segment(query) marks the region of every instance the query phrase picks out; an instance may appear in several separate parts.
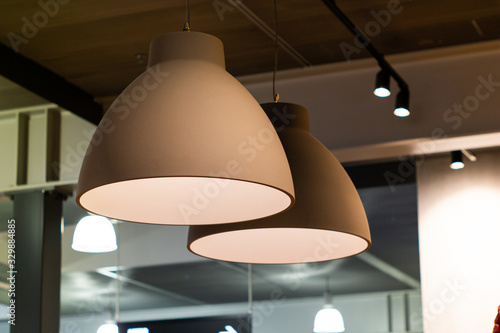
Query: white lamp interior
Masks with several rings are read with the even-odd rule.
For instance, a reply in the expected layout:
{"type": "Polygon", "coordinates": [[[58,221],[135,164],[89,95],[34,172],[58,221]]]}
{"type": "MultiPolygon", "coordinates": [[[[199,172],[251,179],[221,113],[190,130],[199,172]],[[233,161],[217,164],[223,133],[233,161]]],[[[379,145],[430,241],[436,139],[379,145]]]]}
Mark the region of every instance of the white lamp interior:
{"type": "Polygon", "coordinates": [[[211,234],[197,239],[190,244],[190,250],[206,257],[235,262],[249,262],[266,264],[301,263],[321,261],[345,257],[364,251],[369,245],[366,240],[358,236],[342,232],[327,230],[299,228],[262,228],[247,230],[238,230],[211,234]]]}
{"type": "Polygon", "coordinates": [[[175,224],[179,225],[220,223],[220,221],[237,222],[252,219],[258,213],[257,218],[272,215],[287,208],[291,203],[291,197],[284,192],[272,187],[256,183],[226,179],[194,177],[169,177],[167,178],[154,178],[126,181],[104,185],[86,192],[80,199],[83,206],[92,211],[122,220],[159,224],[175,224]]]}

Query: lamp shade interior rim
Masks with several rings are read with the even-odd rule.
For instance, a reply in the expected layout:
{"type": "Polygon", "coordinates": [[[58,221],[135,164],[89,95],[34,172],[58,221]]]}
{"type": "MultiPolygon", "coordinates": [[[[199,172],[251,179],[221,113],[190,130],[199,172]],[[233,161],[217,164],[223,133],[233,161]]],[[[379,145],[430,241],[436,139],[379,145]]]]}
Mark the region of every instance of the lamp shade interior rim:
{"type": "Polygon", "coordinates": [[[78,205],[87,211],[118,220],[155,224],[180,225],[192,225],[234,223],[276,215],[291,208],[295,201],[294,196],[284,190],[271,185],[241,179],[217,177],[169,176],[167,177],[157,177],[141,178],[107,183],[81,192],[76,199],[78,205]],[[227,205],[228,199],[232,199],[232,205],[227,205]]]}
{"type": "MultiPolygon", "coordinates": [[[[372,245],[370,240],[356,234],[334,230],[329,230],[317,228],[297,227],[265,227],[245,229],[244,223],[241,229],[217,232],[210,232],[200,235],[189,235],[188,250],[195,254],[206,258],[231,262],[242,263],[267,264],[283,264],[317,262],[344,258],[367,251],[372,245]],[[351,247],[345,252],[337,252],[337,249],[346,250],[344,246],[349,241],[355,248],[351,247]],[[336,236],[338,240],[332,241],[330,236],[336,236]],[[283,244],[283,239],[288,239],[287,244],[283,244]],[[329,243],[333,250],[328,249],[329,243]],[[276,240],[282,235],[280,241],[276,240]]],[[[201,229],[205,226],[195,226],[190,228],[201,229]]]]}

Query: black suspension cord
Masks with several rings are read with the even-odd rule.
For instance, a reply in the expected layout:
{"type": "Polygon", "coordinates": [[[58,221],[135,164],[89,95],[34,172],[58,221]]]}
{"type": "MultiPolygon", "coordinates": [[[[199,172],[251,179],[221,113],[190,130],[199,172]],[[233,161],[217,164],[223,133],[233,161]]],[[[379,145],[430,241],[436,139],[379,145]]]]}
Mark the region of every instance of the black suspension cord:
{"type": "Polygon", "coordinates": [[[278,28],[277,9],[276,0],[274,0],[274,33],[275,31],[274,38],[274,60],[273,81],[273,98],[274,102],[278,102],[279,98],[279,94],[277,93],[276,92],[276,75],[278,63],[278,28]]]}

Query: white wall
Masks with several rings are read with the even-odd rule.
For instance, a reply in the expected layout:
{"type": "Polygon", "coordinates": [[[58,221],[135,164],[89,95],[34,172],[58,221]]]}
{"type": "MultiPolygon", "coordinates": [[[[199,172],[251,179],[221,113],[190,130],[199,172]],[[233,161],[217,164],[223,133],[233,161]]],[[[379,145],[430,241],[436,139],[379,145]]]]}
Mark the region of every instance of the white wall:
{"type": "Polygon", "coordinates": [[[498,265],[498,249],[500,230],[500,179],[499,174],[500,150],[475,151],[477,158],[476,162],[465,161],[465,168],[461,170],[453,170],[449,169],[450,154],[426,159],[417,170],[419,230],[422,294],[425,333],[436,333],[451,332],[458,333],[481,332],[491,332],[497,307],[500,302],[500,273],[498,265]]]}

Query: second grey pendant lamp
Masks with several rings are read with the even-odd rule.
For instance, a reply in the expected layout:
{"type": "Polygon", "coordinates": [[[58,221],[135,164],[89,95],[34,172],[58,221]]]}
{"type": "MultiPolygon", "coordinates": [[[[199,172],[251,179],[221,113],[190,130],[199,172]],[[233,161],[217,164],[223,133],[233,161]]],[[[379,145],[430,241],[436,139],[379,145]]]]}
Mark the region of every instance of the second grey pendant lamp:
{"type": "Polygon", "coordinates": [[[276,0],[274,0],[275,28],[275,61],[273,77],[273,97],[275,102],[261,105],[277,131],[286,153],[291,168],[296,194],[296,203],[292,208],[282,213],[270,217],[243,222],[220,225],[191,226],[188,235],[188,249],[196,254],[213,259],[236,262],[263,264],[283,264],[325,261],[355,255],[368,249],[371,245],[370,231],[364,208],[355,187],[343,167],[328,149],[310,134],[308,111],[302,106],[290,103],[279,103],[275,87],[275,78],[277,67],[277,17],[276,0]]]}
{"type": "Polygon", "coordinates": [[[282,264],[324,261],[351,256],[367,250],[371,245],[370,231],[364,208],[356,189],[343,167],[328,149],[310,134],[307,109],[299,105],[290,103],[268,103],[262,105],[269,118],[273,120],[286,152],[292,172],[296,194],[296,203],[291,209],[271,217],[238,223],[219,225],[191,226],[189,230],[188,249],[198,255],[214,259],[236,262],[267,264],[282,264]],[[288,119],[282,115],[294,118],[286,124],[279,119],[288,119]]]}

